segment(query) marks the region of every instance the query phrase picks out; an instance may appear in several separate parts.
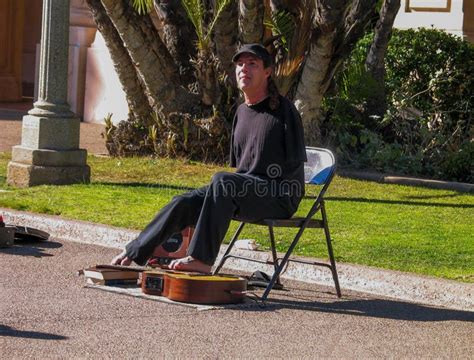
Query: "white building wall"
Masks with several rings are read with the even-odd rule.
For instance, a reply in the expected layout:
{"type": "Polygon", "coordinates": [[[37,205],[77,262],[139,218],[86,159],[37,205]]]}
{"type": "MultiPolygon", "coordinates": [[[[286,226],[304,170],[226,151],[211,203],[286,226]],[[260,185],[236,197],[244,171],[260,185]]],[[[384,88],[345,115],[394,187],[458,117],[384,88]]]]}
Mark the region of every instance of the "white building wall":
{"type": "MultiPolygon", "coordinates": [[[[447,31],[449,33],[454,34],[459,36],[463,36],[463,21],[464,17],[463,8],[463,0],[401,0],[401,4],[399,12],[394,23],[394,27],[399,29],[420,28],[433,28],[447,31]]],[[[474,0],[466,0],[469,1],[474,1],[474,0]]]]}
{"type": "Polygon", "coordinates": [[[111,57],[101,34],[97,31],[94,41],[91,46],[87,51],[87,69],[85,77],[85,88],[84,121],[92,123],[104,123],[104,119],[109,113],[113,115],[112,119],[115,124],[122,120],[126,120],[128,116],[128,106],[125,95],[118,77],[115,71],[111,57]]]}

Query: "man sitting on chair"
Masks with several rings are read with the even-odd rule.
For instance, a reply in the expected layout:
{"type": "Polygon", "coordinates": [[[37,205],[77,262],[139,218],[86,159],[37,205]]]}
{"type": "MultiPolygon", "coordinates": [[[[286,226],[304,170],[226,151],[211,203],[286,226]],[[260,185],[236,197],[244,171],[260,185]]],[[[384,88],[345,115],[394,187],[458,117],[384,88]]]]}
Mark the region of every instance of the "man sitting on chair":
{"type": "Polygon", "coordinates": [[[219,172],[214,175],[209,185],[175,197],[156,216],[139,235],[136,239],[127,244],[124,251],[112,260],[113,265],[129,265],[133,261],[143,266],[157,247],[174,234],[189,226],[195,226],[195,230],[187,252],[188,256],[171,262],[168,267],[174,270],[193,271],[208,273],[217,258],[221,244],[233,218],[248,221],[256,221],[266,218],[289,218],[297,209],[304,192],[304,164],[306,156],[301,119],[293,104],[287,99],[279,94],[272,78],[272,57],[261,44],[248,44],[242,46],[233,57],[237,82],[244,97],[244,103],[239,106],[234,117],[231,140],[230,159],[231,166],[236,167],[236,173],[219,172]]]}

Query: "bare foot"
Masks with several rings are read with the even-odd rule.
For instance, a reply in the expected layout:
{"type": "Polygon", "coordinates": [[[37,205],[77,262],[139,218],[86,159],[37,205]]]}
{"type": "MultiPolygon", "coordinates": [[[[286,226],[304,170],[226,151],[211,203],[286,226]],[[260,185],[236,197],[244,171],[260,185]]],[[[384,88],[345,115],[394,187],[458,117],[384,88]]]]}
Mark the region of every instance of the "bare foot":
{"type": "Polygon", "coordinates": [[[126,252],[124,249],[124,251],[112,259],[111,264],[114,265],[118,265],[127,266],[131,264],[132,260],[127,256],[126,257],[126,252]]]}
{"type": "Polygon", "coordinates": [[[210,273],[212,266],[204,263],[190,256],[178,259],[172,261],[168,266],[169,269],[174,270],[186,271],[193,272],[206,273],[210,273]]]}

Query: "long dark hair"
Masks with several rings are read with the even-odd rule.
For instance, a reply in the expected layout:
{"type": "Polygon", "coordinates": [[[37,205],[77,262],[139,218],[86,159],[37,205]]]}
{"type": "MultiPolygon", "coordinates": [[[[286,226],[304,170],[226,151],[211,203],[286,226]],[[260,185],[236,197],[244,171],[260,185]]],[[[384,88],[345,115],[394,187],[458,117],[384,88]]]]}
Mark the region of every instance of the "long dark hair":
{"type": "Polygon", "coordinates": [[[271,110],[277,110],[280,105],[280,94],[275,82],[272,76],[271,75],[268,79],[268,94],[270,99],[269,100],[269,106],[271,110]]]}

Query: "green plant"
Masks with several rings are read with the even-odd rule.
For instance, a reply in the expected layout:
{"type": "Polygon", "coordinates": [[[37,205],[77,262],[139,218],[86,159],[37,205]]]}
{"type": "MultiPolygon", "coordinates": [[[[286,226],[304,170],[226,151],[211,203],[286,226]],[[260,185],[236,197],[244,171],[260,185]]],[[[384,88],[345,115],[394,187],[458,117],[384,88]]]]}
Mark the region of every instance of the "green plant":
{"type": "Polygon", "coordinates": [[[364,74],[362,67],[373,33],[360,40],[337,81],[339,93],[326,99],[326,108],[328,112],[327,133],[330,141],[338,147],[342,160],[356,166],[362,165],[380,170],[416,175],[423,175],[447,180],[472,181],[471,164],[466,160],[473,132],[474,94],[474,47],[461,39],[437,30],[395,30],[389,45],[386,58],[386,91],[388,108],[383,118],[377,118],[366,112],[365,105],[371,93],[377,89],[364,74]],[[362,128],[377,135],[377,151],[373,152],[374,144],[362,141],[362,128]]]}
{"type": "Polygon", "coordinates": [[[458,151],[453,151],[449,152],[443,160],[441,164],[441,170],[448,178],[455,179],[466,182],[470,183],[474,183],[474,170],[473,166],[474,152],[474,142],[470,141],[465,141],[460,147],[458,151]]]}
{"type": "Polygon", "coordinates": [[[290,51],[289,50],[289,44],[288,44],[291,40],[293,33],[295,29],[295,22],[292,17],[291,13],[285,10],[281,10],[271,14],[270,17],[264,20],[264,25],[272,31],[273,35],[277,36],[282,45],[286,52],[290,51]]]}
{"type": "Polygon", "coordinates": [[[277,51],[274,70],[275,76],[275,82],[281,94],[286,95],[290,95],[297,80],[305,57],[306,47],[310,37],[312,20],[312,11],[313,3],[309,0],[301,0],[294,8],[294,13],[284,10],[273,13],[263,23],[272,33],[273,44],[277,51]]]}
{"type": "MultiPolygon", "coordinates": [[[[120,156],[141,155],[151,154],[153,147],[148,146],[144,146],[147,141],[147,130],[142,123],[135,121],[120,121],[116,126],[112,120],[112,114],[108,113],[104,119],[105,126],[104,133],[101,134],[105,139],[107,149],[110,155],[115,156],[120,156]]],[[[148,134],[157,135],[149,131],[148,134]]]]}
{"type": "MultiPolygon", "coordinates": [[[[215,9],[215,14],[207,27],[205,23],[206,8],[203,0],[181,0],[181,3],[187,14],[189,19],[193,25],[198,39],[197,48],[203,50],[208,50],[210,43],[210,36],[216,23],[225,7],[230,4],[231,0],[216,0],[215,9]]],[[[132,6],[138,14],[143,15],[149,13],[153,7],[153,0],[131,0],[132,6]]]]}
{"type": "Polygon", "coordinates": [[[138,14],[143,15],[149,13],[153,7],[153,0],[131,0],[132,4],[132,5],[134,8],[138,13],[138,14]]]}
{"type": "Polygon", "coordinates": [[[230,4],[231,0],[216,0],[215,13],[208,27],[205,24],[205,9],[204,4],[202,0],[181,0],[182,4],[189,18],[193,25],[198,38],[198,49],[205,50],[209,49],[210,40],[210,36],[216,23],[225,7],[230,4]]]}

